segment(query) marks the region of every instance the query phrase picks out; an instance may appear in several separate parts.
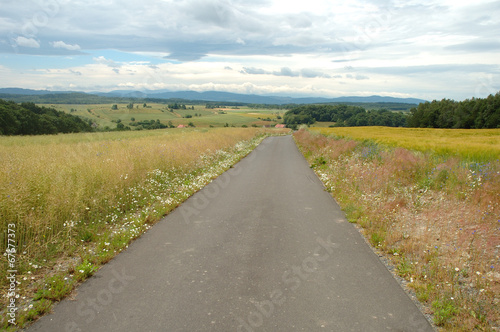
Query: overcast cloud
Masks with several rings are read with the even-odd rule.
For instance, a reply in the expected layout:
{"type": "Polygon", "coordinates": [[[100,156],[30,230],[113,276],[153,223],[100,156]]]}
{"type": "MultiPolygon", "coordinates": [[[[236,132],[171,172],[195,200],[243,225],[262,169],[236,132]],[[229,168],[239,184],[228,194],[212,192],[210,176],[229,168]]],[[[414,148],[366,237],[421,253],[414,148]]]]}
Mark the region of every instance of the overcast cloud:
{"type": "Polygon", "coordinates": [[[123,89],[215,90],[243,93],[255,93],[300,96],[388,95],[429,99],[483,97],[500,89],[500,1],[479,0],[474,2],[440,1],[363,0],[347,1],[314,0],[297,3],[283,0],[182,0],[85,0],[3,0],[0,15],[0,66],[2,77],[0,87],[17,87],[37,89],[100,91],[123,89]]]}

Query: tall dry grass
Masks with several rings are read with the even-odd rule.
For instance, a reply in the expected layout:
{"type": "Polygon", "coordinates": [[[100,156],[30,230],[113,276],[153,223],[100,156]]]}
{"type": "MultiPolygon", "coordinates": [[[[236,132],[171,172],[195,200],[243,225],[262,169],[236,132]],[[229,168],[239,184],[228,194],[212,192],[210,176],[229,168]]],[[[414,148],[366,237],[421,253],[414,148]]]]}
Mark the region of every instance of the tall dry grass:
{"type": "Polygon", "coordinates": [[[285,130],[242,128],[199,129],[119,132],[28,137],[0,137],[0,249],[7,254],[0,256],[0,327],[15,331],[49,311],[53,303],[63,298],[80,282],[91,276],[100,266],[111,259],[162,217],[250,152],[267,135],[279,135],[289,131],[285,130]],[[9,321],[7,304],[15,300],[16,322],[9,321]],[[8,270],[15,270],[15,282],[6,278],[8,270]],[[15,252],[8,256],[6,249],[12,250],[13,241],[15,252]],[[14,241],[9,235],[15,234],[14,241]],[[13,257],[15,262],[9,265],[13,257]]]}
{"type": "Polygon", "coordinates": [[[235,146],[239,141],[251,139],[257,135],[258,129],[241,129],[223,128],[210,130],[182,130],[80,134],[28,137],[0,137],[0,251],[5,252],[7,241],[6,232],[8,224],[16,224],[16,243],[19,259],[31,262],[52,257],[74,245],[76,241],[89,240],[88,227],[73,227],[69,241],[67,224],[88,226],[102,224],[108,215],[137,205],[139,199],[126,191],[144,182],[151,171],[155,170],[175,174],[187,174],[201,166],[199,157],[212,155],[235,146]]]}
{"type": "Polygon", "coordinates": [[[447,330],[461,331],[486,330],[500,327],[500,259],[500,163],[495,160],[487,162],[475,162],[468,158],[459,158],[453,152],[448,157],[428,151],[424,152],[384,146],[365,139],[360,141],[313,134],[303,130],[294,134],[297,143],[325,185],[343,208],[351,222],[357,223],[369,242],[393,261],[396,273],[407,281],[409,287],[414,290],[418,299],[427,306],[427,313],[432,313],[436,324],[447,330]]]}

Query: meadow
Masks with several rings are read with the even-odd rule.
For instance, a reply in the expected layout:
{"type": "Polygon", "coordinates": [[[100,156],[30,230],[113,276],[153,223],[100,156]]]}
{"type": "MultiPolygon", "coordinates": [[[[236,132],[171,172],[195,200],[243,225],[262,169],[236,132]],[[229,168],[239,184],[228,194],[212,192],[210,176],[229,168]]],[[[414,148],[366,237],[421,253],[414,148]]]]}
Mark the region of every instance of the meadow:
{"type": "Polygon", "coordinates": [[[395,147],[400,147],[412,150],[424,152],[431,152],[437,155],[448,156],[453,155],[473,161],[479,161],[496,160],[500,158],[500,129],[435,129],[413,128],[366,127],[338,127],[336,128],[311,128],[312,131],[320,133],[324,135],[334,135],[338,137],[344,137],[359,140],[368,140],[385,145],[395,147]]]}
{"type": "MultiPolygon", "coordinates": [[[[0,255],[1,308],[7,308],[9,284],[6,271],[15,269],[17,281],[18,327],[49,310],[51,304],[68,294],[77,283],[90,276],[100,265],[108,261],[153,224],[187,198],[226,170],[248,153],[268,134],[278,134],[286,131],[251,128],[197,128],[142,131],[113,132],[23,137],[0,137],[0,251],[15,249],[12,256],[0,255]],[[10,257],[16,258],[14,268],[8,264],[10,257]]],[[[2,326],[7,327],[6,315],[2,314],[2,326]]]]}
{"type": "Polygon", "coordinates": [[[231,127],[254,126],[262,127],[282,123],[282,120],[277,118],[277,115],[284,116],[284,110],[260,109],[253,109],[246,106],[232,107],[220,107],[212,109],[208,109],[203,105],[186,105],[186,109],[177,109],[170,111],[167,104],[151,103],[146,105],[146,107],[142,104],[135,105],[132,109],[127,108],[127,104],[116,104],[118,109],[112,109],[113,104],[74,105],[70,104],[50,104],[40,106],[51,107],[64,112],[90,119],[98,124],[100,128],[108,127],[115,128],[117,120],[128,126],[133,118],[137,122],[147,120],[157,120],[166,125],[170,122],[175,126],[182,125],[186,126],[191,122],[196,127],[222,127],[227,126],[231,127]],[[273,121],[268,121],[262,120],[268,118],[273,121]]]}
{"type": "Polygon", "coordinates": [[[500,163],[499,159],[500,130],[447,130],[374,128],[313,128],[296,132],[293,136],[302,152],[322,181],[345,212],[349,221],[356,225],[376,251],[390,261],[392,270],[423,305],[427,314],[431,314],[435,323],[440,329],[450,331],[488,331],[500,327],[500,163]]]}

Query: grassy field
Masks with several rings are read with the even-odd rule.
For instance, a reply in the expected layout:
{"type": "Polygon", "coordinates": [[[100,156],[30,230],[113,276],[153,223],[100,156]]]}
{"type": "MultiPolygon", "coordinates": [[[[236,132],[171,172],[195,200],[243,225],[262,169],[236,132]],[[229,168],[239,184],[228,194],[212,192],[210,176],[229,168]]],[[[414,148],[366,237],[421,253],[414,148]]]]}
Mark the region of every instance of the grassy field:
{"type": "Polygon", "coordinates": [[[112,104],[83,105],[72,105],[68,104],[54,105],[39,105],[42,106],[51,107],[64,112],[90,119],[98,124],[100,128],[108,127],[112,128],[116,128],[116,121],[120,120],[123,124],[128,125],[134,118],[136,122],[147,120],[157,120],[166,125],[171,121],[173,125],[177,126],[182,124],[186,126],[191,122],[197,127],[220,127],[229,126],[240,127],[244,125],[249,126],[255,126],[274,125],[278,123],[282,123],[282,119],[277,118],[278,113],[283,118],[284,110],[271,110],[253,109],[242,106],[235,108],[226,108],[206,109],[204,105],[186,105],[187,110],[177,109],[170,112],[166,104],[151,103],[144,107],[144,105],[135,105],[133,109],[128,109],[126,104],[117,104],[117,110],[112,110],[112,104]],[[265,121],[261,119],[269,119],[273,121],[265,121]],[[187,115],[191,115],[191,118],[186,118],[187,115]]]}
{"type": "MultiPolygon", "coordinates": [[[[17,293],[18,321],[20,326],[48,310],[52,302],[61,299],[79,282],[92,274],[102,264],[106,262],[159,219],[251,151],[266,134],[278,134],[285,131],[251,128],[197,128],[142,131],[113,132],[26,137],[0,137],[0,248],[2,252],[16,250],[9,255],[0,255],[0,307],[6,308],[9,290],[8,270],[16,270],[17,293]],[[11,258],[15,263],[9,265],[11,258]]],[[[2,327],[9,326],[2,312],[2,327]]]]}
{"type": "Polygon", "coordinates": [[[396,274],[405,280],[406,285],[424,305],[426,313],[432,314],[435,324],[447,331],[491,331],[500,328],[500,191],[499,130],[454,130],[367,128],[312,128],[311,131],[302,130],[293,134],[299,147],[328,190],[342,207],[351,223],[355,223],[374,248],[392,262],[396,274]]]}
{"type": "Polygon", "coordinates": [[[382,144],[394,147],[400,147],[412,150],[427,152],[431,152],[440,155],[454,155],[471,160],[479,161],[492,160],[497,160],[500,156],[500,129],[482,129],[478,130],[460,129],[433,129],[411,128],[367,127],[340,127],[336,128],[311,128],[312,131],[320,133],[324,135],[334,135],[338,137],[346,137],[358,140],[370,140],[382,144]]]}

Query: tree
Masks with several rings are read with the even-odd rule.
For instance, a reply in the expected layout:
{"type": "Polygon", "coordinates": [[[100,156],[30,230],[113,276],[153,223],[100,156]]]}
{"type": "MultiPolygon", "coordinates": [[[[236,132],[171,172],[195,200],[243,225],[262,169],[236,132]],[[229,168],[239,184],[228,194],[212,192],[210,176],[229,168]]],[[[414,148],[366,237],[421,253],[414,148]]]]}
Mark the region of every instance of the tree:
{"type": "Polygon", "coordinates": [[[6,102],[0,99],[0,134],[5,135],[34,135],[92,131],[91,123],[87,122],[76,116],[59,111],[52,108],[42,107],[37,106],[33,103],[23,103],[19,105],[13,102],[6,102]]]}
{"type": "Polygon", "coordinates": [[[444,99],[440,101],[425,102],[410,110],[410,115],[408,119],[408,127],[452,128],[476,129],[487,128],[498,128],[500,125],[500,92],[495,95],[491,95],[484,99],[471,98],[461,102],[456,102],[452,100],[444,99]]]}

